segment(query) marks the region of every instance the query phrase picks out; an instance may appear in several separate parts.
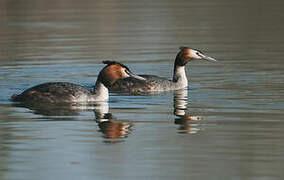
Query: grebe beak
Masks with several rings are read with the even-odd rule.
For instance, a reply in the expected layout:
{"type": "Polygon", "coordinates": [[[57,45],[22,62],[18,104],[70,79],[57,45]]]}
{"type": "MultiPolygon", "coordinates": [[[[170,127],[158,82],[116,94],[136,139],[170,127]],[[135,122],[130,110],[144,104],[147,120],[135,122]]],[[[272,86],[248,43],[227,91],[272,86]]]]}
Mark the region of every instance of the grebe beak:
{"type": "Polygon", "coordinates": [[[213,58],[208,56],[204,56],[203,59],[209,61],[217,62],[217,60],[213,58]]]}
{"type": "Polygon", "coordinates": [[[135,78],[136,79],[142,80],[146,80],[146,79],[140,76],[134,74],[128,71],[128,75],[131,77],[135,78]]]}
{"type": "Polygon", "coordinates": [[[209,61],[216,62],[217,60],[211,57],[204,55],[200,53],[198,55],[203,59],[209,61]]]}

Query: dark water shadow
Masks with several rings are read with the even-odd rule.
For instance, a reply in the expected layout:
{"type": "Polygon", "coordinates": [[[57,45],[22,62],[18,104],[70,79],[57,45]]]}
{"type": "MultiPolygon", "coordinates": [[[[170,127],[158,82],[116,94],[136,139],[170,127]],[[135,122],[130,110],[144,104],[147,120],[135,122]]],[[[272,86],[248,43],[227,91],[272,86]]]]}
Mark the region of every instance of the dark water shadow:
{"type": "Polygon", "coordinates": [[[46,103],[30,102],[19,102],[21,103],[16,102],[18,103],[14,103],[11,105],[15,107],[26,108],[30,110],[35,114],[37,115],[50,116],[54,117],[57,116],[76,116],[80,114],[80,111],[87,110],[88,110],[88,107],[92,108],[91,107],[90,105],[80,105],[71,103],[57,104],[46,103]]]}

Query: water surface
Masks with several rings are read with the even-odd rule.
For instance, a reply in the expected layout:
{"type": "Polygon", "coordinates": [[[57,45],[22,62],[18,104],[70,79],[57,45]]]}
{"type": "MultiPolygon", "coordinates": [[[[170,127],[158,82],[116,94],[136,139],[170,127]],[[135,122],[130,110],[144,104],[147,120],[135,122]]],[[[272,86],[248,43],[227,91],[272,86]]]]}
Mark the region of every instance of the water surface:
{"type": "Polygon", "coordinates": [[[283,40],[282,35],[284,28],[283,2],[279,0],[271,2],[261,1],[230,1],[224,0],[210,1],[184,0],[172,1],[87,1],[29,1],[4,1],[0,9],[1,20],[0,49],[0,179],[43,179],[217,179],[283,179],[284,145],[284,120],[284,81],[283,40]],[[112,93],[108,104],[98,104],[94,106],[78,108],[45,106],[28,106],[10,102],[10,96],[32,86],[49,81],[67,81],[91,87],[96,80],[99,70],[103,67],[102,60],[118,60],[128,65],[136,73],[154,74],[168,78],[172,78],[173,62],[179,46],[185,45],[199,49],[208,55],[218,59],[218,63],[197,61],[185,66],[190,86],[187,90],[147,96],[112,93]],[[108,113],[105,117],[100,116],[108,113]]]}

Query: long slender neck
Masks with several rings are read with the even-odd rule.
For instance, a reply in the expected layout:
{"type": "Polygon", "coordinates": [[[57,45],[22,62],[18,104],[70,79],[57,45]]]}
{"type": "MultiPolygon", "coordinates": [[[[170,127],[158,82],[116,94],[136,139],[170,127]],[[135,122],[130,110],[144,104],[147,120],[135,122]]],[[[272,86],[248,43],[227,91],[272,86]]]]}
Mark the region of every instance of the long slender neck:
{"type": "Polygon", "coordinates": [[[98,80],[97,80],[93,90],[93,94],[95,97],[94,96],[95,100],[96,101],[108,101],[109,97],[109,92],[105,85],[98,80]]]}
{"type": "Polygon", "coordinates": [[[188,82],[185,71],[185,65],[180,66],[180,65],[177,64],[177,58],[174,66],[173,82],[177,83],[178,85],[182,87],[186,87],[188,86],[188,82]]]}

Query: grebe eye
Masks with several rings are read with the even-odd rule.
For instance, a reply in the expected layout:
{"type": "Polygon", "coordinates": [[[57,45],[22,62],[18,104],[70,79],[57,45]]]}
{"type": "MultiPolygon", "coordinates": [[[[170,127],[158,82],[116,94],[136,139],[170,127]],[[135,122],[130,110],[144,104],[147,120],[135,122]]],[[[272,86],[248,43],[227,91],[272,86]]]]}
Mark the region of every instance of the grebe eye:
{"type": "Polygon", "coordinates": [[[124,72],[129,75],[130,72],[126,69],[124,69],[124,72]]]}

